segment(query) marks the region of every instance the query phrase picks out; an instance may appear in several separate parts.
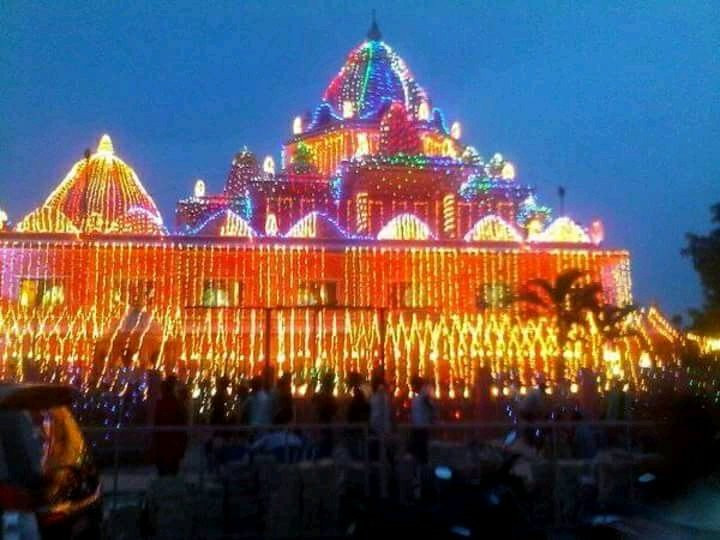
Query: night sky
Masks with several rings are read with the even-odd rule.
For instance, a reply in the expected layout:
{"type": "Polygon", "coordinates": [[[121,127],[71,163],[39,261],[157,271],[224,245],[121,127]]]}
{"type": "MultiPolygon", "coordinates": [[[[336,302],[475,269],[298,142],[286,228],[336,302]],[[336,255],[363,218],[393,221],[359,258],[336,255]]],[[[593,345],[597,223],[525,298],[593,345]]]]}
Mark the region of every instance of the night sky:
{"type": "MultiPolygon", "coordinates": [[[[689,262],[680,256],[686,231],[705,232],[709,227],[709,204],[720,200],[720,27],[717,2],[450,2],[442,1],[375,4],[383,37],[403,58],[449,122],[461,120],[464,141],[475,146],[485,158],[498,150],[517,165],[519,181],[537,186],[541,202],[557,207],[557,185],[567,187],[567,214],[585,224],[598,217],[605,222],[607,245],[628,248],[632,252],[634,287],[637,303],[658,302],[671,316],[701,302],[699,284],[689,262]]],[[[174,222],[174,201],[189,194],[197,177],[206,179],[210,191],[220,191],[234,152],[246,145],[260,156],[272,153],[278,162],[281,143],[289,136],[293,117],[315,107],[349,50],[363,40],[369,25],[371,3],[213,2],[211,8],[203,2],[33,2],[5,0],[0,5],[0,204],[15,221],[42,202],[76,160],[106,131],[112,136],[116,153],[131,165],[160,206],[168,225],[174,222]]]]}

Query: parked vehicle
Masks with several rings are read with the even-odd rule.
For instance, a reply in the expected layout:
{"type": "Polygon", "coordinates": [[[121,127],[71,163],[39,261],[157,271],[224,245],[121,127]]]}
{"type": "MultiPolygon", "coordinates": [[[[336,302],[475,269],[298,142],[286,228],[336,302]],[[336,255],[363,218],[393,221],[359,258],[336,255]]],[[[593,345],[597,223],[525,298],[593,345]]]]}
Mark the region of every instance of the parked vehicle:
{"type": "Polygon", "coordinates": [[[68,386],[39,384],[0,384],[0,512],[2,516],[2,540],[33,540],[39,537],[46,539],[94,539],[101,537],[102,519],[102,501],[99,475],[83,435],[70,410],[75,391],[68,386]]]}
{"type": "Polygon", "coordinates": [[[366,506],[357,511],[359,517],[352,522],[348,530],[348,535],[356,538],[405,537],[410,538],[456,539],[465,538],[506,538],[541,539],[545,537],[543,530],[538,530],[529,522],[526,504],[527,494],[522,481],[513,474],[512,469],[519,457],[509,449],[518,438],[518,430],[512,430],[504,439],[502,461],[495,470],[489,470],[480,478],[468,477],[446,465],[435,466],[432,470],[431,486],[426,486],[424,498],[409,505],[391,505],[384,501],[378,504],[368,501],[366,506]]]}

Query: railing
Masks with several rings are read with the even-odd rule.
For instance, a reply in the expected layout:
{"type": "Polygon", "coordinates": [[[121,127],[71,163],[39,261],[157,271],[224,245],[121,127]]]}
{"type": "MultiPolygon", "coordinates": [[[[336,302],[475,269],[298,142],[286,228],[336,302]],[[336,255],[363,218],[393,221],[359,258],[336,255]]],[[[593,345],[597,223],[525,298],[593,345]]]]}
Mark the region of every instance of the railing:
{"type": "MultiPolygon", "coordinates": [[[[427,433],[429,452],[427,466],[447,465],[453,468],[461,468],[473,462],[479,449],[491,449],[500,453],[509,451],[535,457],[552,468],[552,521],[559,522],[561,502],[557,487],[562,459],[572,459],[579,463],[592,463],[592,456],[579,452],[575,443],[579,433],[593,440],[595,450],[611,449],[647,453],[656,450],[658,441],[658,424],[651,422],[540,422],[530,423],[485,422],[481,423],[450,423],[421,426],[400,425],[386,437],[376,437],[364,424],[306,424],[252,427],[241,426],[115,427],[86,427],[84,431],[94,450],[103,476],[107,510],[111,519],[119,508],[121,496],[139,503],[147,487],[155,477],[152,455],[153,443],[161,433],[186,433],[188,442],[180,475],[200,493],[223,486],[230,467],[239,459],[251,467],[270,456],[271,461],[281,464],[296,464],[302,461],[317,461],[325,457],[333,457],[339,468],[349,471],[346,477],[353,479],[360,497],[399,497],[399,488],[390,489],[392,475],[401,460],[406,458],[408,450],[416,454],[413,448],[413,433],[427,433]],[[513,441],[506,440],[509,432],[517,434],[513,441]],[[243,448],[243,452],[233,454],[231,449],[243,448]]],[[[631,499],[633,481],[631,477],[629,481],[631,499]]]]}

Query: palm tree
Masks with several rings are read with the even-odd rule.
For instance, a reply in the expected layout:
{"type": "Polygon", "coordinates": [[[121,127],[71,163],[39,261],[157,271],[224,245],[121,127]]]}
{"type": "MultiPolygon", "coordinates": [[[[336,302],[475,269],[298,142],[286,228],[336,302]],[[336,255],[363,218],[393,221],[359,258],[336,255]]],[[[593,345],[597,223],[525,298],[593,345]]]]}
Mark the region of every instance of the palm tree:
{"type": "Polygon", "coordinates": [[[602,291],[601,284],[593,282],[589,283],[584,283],[585,272],[575,269],[571,269],[562,272],[552,281],[541,278],[530,280],[516,299],[532,306],[541,313],[551,316],[556,320],[558,330],[557,335],[558,351],[554,368],[555,380],[560,381],[564,379],[565,368],[563,355],[570,331],[573,325],[586,324],[588,313],[596,313],[601,309],[602,303],[600,298],[602,291]]]}
{"type": "Polygon", "coordinates": [[[637,335],[637,331],[628,327],[625,323],[626,319],[638,309],[634,305],[618,306],[611,304],[602,304],[594,312],[594,318],[596,325],[598,331],[603,338],[603,342],[611,342],[621,338],[637,335]]]}
{"type": "Polygon", "coordinates": [[[619,306],[602,303],[593,313],[593,319],[596,328],[601,338],[600,347],[596,351],[597,358],[601,359],[602,352],[605,345],[626,337],[640,336],[641,334],[635,329],[626,324],[627,318],[638,309],[633,305],[619,306]]]}

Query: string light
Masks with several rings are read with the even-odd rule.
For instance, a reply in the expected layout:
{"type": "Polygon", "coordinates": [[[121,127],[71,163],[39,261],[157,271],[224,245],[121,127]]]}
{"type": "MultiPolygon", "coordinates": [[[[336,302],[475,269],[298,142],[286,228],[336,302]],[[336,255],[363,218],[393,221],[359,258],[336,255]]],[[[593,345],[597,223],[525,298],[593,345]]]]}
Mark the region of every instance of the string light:
{"type": "Polygon", "coordinates": [[[543,232],[536,236],[537,241],[556,243],[590,243],[590,238],[585,230],[572,220],[566,216],[562,216],[553,221],[543,232]]]}
{"type": "Polygon", "coordinates": [[[429,240],[433,238],[432,233],[428,225],[414,215],[406,213],[392,218],[380,231],[377,236],[377,240],[429,240]]]}
{"type": "Polygon", "coordinates": [[[275,162],[272,156],[266,156],[263,162],[263,170],[265,174],[271,175],[275,175],[275,162]]]}
{"type": "MultiPolygon", "coordinates": [[[[513,308],[477,312],[474,289],[481,283],[505,283],[514,292],[531,276],[551,276],[558,261],[574,251],[543,251],[544,263],[532,253],[469,248],[386,246],[347,246],[341,249],[320,244],[284,246],[276,242],[255,244],[199,244],[192,239],[172,238],[167,241],[95,240],[51,241],[29,237],[21,240],[2,239],[4,297],[19,299],[0,310],[0,373],[13,369],[13,359],[29,353],[31,342],[22,336],[40,320],[49,331],[42,333],[34,353],[41,365],[73,358],[73,369],[89,370],[100,346],[104,370],[111,375],[122,358],[133,355],[142,366],[158,351],[160,365],[209,379],[223,371],[230,354],[236,354],[235,376],[246,376],[263,367],[256,359],[263,353],[263,339],[251,337],[262,331],[263,315],[258,309],[241,320],[237,311],[187,308],[202,305],[222,307],[288,303],[314,287],[341,305],[389,306],[395,291],[404,290],[395,313],[387,322],[388,365],[397,366],[397,376],[404,386],[413,372],[420,371],[437,378],[444,395],[450,376],[459,394],[469,382],[465,351],[475,351],[474,362],[480,364],[492,357],[496,371],[510,374],[516,364],[532,366],[544,365],[544,359],[554,356],[557,345],[557,328],[552,318],[526,319],[513,308]],[[415,314],[404,307],[441,305],[443,311],[415,314]],[[7,277],[37,275],[19,290],[19,281],[7,277]],[[40,272],[29,273],[39,260],[29,254],[40,254],[43,262],[40,272]],[[483,274],[484,260],[492,262],[491,274],[483,274]],[[200,373],[193,359],[204,359],[200,373]],[[117,290],[117,297],[105,292],[117,290]]],[[[321,326],[302,324],[310,319],[302,307],[288,309],[282,323],[272,317],[272,351],[284,351],[286,362],[292,357],[301,382],[318,363],[347,371],[358,367],[367,374],[376,363],[379,344],[376,322],[361,310],[338,308],[335,318],[328,312],[321,326]],[[346,349],[332,345],[347,340],[346,349]]],[[[574,329],[566,353],[572,353],[573,365],[590,365],[629,376],[646,344],[639,336],[600,359],[592,352],[600,346],[600,337],[581,327],[574,329]]],[[[615,252],[599,252],[586,260],[586,269],[596,276],[619,255],[615,252]]],[[[653,332],[664,331],[665,323],[655,310],[639,315],[653,332]]],[[[518,375],[527,386],[532,371],[529,367],[518,375]]]]}
{"type": "Polygon", "coordinates": [[[293,128],[292,130],[294,135],[297,135],[302,134],[303,130],[303,126],[302,117],[298,116],[294,118],[293,124],[293,128]]]}
{"type": "Polygon", "coordinates": [[[302,218],[291,227],[285,235],[288,238],[311,238],[338,239],[347,238],[348,234],[344,231],[331,219],[325,215],[315,211],[308,214],[302,218]]]}
{"type": "Polygon", "coordinates": [[[456,121],[452,123],[451,130],[450,129],[451,137],[454,139],[458,140],[460,139],[462,134],[462,130],[460,122],[456,121]]]}
{"type": "Polygon", "coordinates": [[[479,220],[465,236],[464,239],[471,242],[494,241],[499,242],[522,242],[522,237],[516,229],[499,217],[494,215],[490,215],[479,220]]]}
{"type": "Polygon", "coordinates": [[[194,188],[194,197],[197,198],[201,198],[205,197],[206,189],[205,183],[202,179],[198,179],[195,183],[194,188]]]}
{"type": "Polygon", "coordinates": [[[94,154],[76,163],[47,201],[0,238],[0,378],[22,377],[21,359],[30,355],[42,370],[63,381],[127,388],[128,373],[147,365],[175,372],[192,383],[193,395],[206,399],[213,377],[222,374],[237,380],[261,372],[266,362],[294,374],[293,388],[301,395],[317,384],[318,373],[330,369],[339,377],[357,369],[368,376],[383,358],[396,395],[407,395],[412,374],[428,375],[439,395],[469,398],[475,368],[488,366],[496,379],[492,395],[509,395],[514,387],[526,393],[536,371],[551,376],[552,358],[565,356],[571,379],[585,365],[606,375],[637,379],[639,370],[677,363],[676,357],[659,353],[682,338],[656,309],[644,310],[631,318],[637,334],[607,344],[593,324],[574,326],[564,350],[559,350],[557,322],[552,317],[529,318],[512,298],[532,278],[554,279],[561,270],[577,268],[602,285],[605,299],[621,306],[632,302],[629,253],[598,248],[604,232],[598,220],[587,231],[565,216],[547,225],[551,210],[538,204],[531,188],[518,182],[515,165],[496,152],[487,163],[473,147],[463,145],[458,121],[448,130],[442,111],[434,107],[401,58],[382,39],[375,25],[365,42],[354,49],[311,115],[293,119],[291,140],[282,148],[282,168],[276,171],[271,155],[261,162],[246,148],[235,154],[221,194],[209,195],[202,179],[196,182],[191,196],[177,203],[178,234],[168,235],[159,212],[132,169],[116,156],[110,138],[103,135],[94,154]],[[264,308],[275,308],[267,327],[264,308]],[[270,339],[269,358],[263,343],[270,339]]]}
{"type": "Polygon", "coordinates": [[[161,222],[162,218],[154,202],[140,182],[134,170],[115,155],[111,138],[106,134],[101,137],[96,152],[77,162],[48,198],[42,207],[23,218],[16,228],[21,232],[73,232],[73,230],[85,232],[110,232],[121,227],[114,222],[124,218],[128,211],[135,208],[141,208],[161,222]]]}

